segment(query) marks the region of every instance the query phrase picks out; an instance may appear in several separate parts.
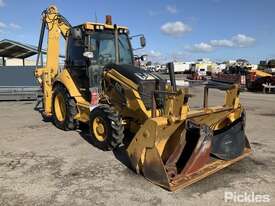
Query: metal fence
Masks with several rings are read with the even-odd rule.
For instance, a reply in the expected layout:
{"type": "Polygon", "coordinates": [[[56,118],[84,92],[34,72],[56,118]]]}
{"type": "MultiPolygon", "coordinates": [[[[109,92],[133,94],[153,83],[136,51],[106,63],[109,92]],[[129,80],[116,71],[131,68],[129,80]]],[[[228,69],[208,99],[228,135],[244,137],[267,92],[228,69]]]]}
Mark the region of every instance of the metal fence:
{"type": "Polygon", "coordinates": [[[4,66],[0,67],[0,99],[1,101],[8,100],[35,100],[40,94],[41,93],[40,88],[34,76],[35,67],[33,66],[24,66],[26,67],[18,66],[9,66],[3,67],[4,66]]]}

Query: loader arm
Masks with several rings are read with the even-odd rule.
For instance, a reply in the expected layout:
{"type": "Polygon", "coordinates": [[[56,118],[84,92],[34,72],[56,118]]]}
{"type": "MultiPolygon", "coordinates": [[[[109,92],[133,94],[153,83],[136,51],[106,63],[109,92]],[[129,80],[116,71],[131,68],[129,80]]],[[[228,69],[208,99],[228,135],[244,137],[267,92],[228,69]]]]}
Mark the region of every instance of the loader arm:
{"type": "Polygon", "coordinates": [[[137,132],[127,148],[127,152],[129,156],[132,167],[137,173],[141,173],[150,181],[167,189],[173,191],[185,187],[210,175],[242,159],[251,153],[251,148],[244,131],[245,123],[245,111],[240,103],[239,94],[240,89],[238,85],[214,85],[206,84],[204,94],[204,104],[203,108],[196,110],[190,110],[185,99],[186,91],[181,89],[175,94],[170,96],[166,102],[164,110],[165,114],[161,116],[157,116],[153,118],[148,118],[137,132]],[[217,89],[225,91],[224,106],[208,107],[208,89],[217,89]]]}
{"type": "Polygon", "coordinates": [[[49,6],[49,8],[42,12],[42,22],[39,42],[38,47],[38,52],[36,65],[35,76],[42,87],[43,93],[44,113],[47,117],[51,115],[52,95],[53,91],[52,90],[53,79],[55,78],[58,73],[59,64],[60,46],[60,36],[61,34],[66,41],[68,34],[71,27],[70,23],[61,15],[58,12],[57,8],[54,6],[49,6]],[[47,57],[45,67],[43,64],[42,56],[41,52],[43,43],[44,35],[46,29],[48,30],[47,49],[47,57]],[[40,65],[38,64],[40,60],[40,65]]]}

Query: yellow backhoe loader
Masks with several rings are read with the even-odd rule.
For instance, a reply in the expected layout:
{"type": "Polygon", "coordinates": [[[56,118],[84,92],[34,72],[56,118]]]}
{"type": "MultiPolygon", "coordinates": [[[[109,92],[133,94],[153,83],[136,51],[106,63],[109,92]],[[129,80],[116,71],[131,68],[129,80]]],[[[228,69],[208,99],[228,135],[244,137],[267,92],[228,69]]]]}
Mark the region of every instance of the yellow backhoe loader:
{"type": "MultiPolygon", "coordinates": [[[[124,145],[133,170],[142,175],[150,181],[162,187],[173,191],[179,188],[187,186],[243,158],[251,153],[251,149],[245,133],[245,112],[240,103],[240,90],[239,85],[205,85],[204,94],[204,105],[202,109],[190,110],[188,103],[189,94],[187,89],[181,89],[176,87],[173,65],[169,64],[170,83],[158,76],[135,66],[133,52],[127,27],[112,24],[111,16],[106,16],[106,22],[102,24],[89,22],[72,27],[64,17],[60,14],[55,6],[51,6],[42,13],[42,25],[38,49],[37,68],[35,74],[43,90],[43,116],[50,117],[58,128],[65,130],[75,129],[80,122],[89,125],[91,143],[104,150],[110,150],[124,145]],[[213,107],[208,106],[208,92],[211,88],[225,90],[225,105],[213,107]],[[61,34],[66,41],[66,56],[64,68],[59,69],[59,41],[61,34]],[[45,67],[40,60],[44,33],[48,29],[47,58],[45,67]]],[[[141,35],[140,39],[141,47],[145,47],[145,38],[141,35]]]]}

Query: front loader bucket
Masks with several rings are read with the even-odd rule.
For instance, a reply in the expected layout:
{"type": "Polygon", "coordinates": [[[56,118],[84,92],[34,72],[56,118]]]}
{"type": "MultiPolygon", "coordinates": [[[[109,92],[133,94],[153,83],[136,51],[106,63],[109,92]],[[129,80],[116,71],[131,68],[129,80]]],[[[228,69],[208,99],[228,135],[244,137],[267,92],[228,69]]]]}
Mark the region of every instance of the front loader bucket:
{"type": "Polygon", "coordinates": [[[188,119],[170,124],[168,120],[162,117],[156,118],[148,119],[136,135],[130,144],[127,150],[133,167],[138,173],[142,173],[148,180],[160,186],[172,191],[192,184],[242,159],[251,153],[250,146],[244,132],[244,121],[242,117],[221,129],[213,131],[208,125],[192,119],[188,119]]]}

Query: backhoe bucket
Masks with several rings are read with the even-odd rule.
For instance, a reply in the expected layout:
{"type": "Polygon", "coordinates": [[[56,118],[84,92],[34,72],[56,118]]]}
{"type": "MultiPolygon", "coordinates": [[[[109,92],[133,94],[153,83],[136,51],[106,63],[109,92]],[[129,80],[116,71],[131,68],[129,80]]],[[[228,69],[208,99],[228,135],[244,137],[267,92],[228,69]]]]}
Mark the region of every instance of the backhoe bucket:
{"type": "MultiPolygon", "coordinates": [[[[202,115],[195,117],[172,123],[167,118],[159,117],[148,119],[136,135],[130,144],[127,150],[133,167],[137,173],[141,173],[150,181],[160,186],[172,191],[185,187],[195,182],[216,172],[221,169],[234,163],[242,159],[251,152],[250,146],[246,137],[244,130],[244,116],[241,116],[229,124],[224,125],[221,129],[211,129],[214,121],[226,122],[228,115],[230,115],[230,111],[218,111],[211,114],[202,115]]],[[[233,111],[238,113],[241,111],[233,111]]]]}

